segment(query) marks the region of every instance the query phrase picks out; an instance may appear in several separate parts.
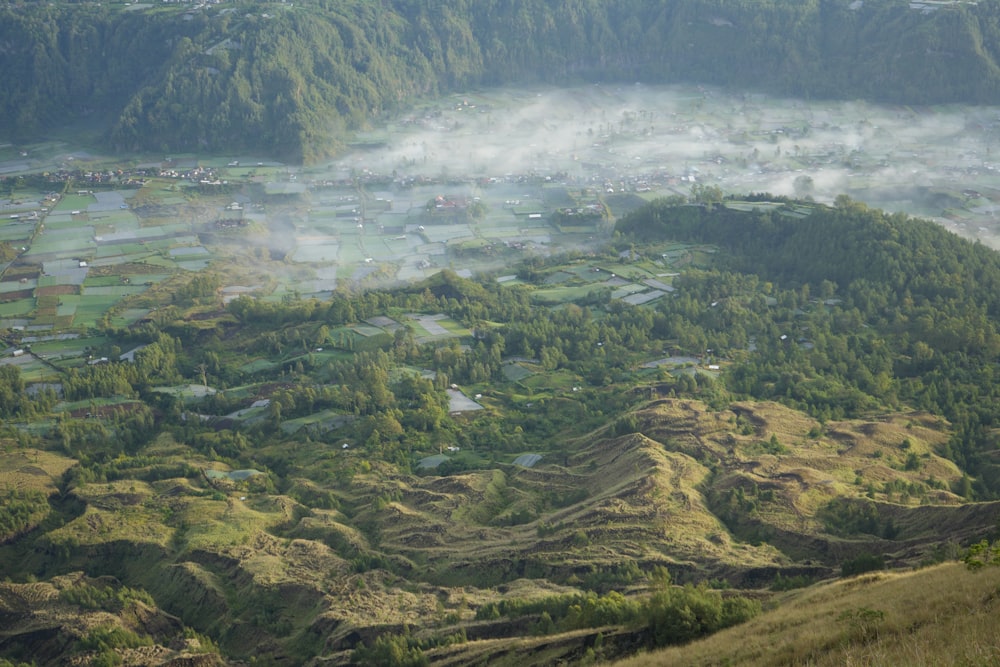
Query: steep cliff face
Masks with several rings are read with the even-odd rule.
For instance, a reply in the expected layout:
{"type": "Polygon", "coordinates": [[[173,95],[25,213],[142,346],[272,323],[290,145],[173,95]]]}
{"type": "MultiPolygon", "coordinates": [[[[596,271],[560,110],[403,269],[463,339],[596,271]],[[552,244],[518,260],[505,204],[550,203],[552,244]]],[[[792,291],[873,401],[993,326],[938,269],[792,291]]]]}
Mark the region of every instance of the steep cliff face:
{"type": "Polygon", "coordinates": [[[399,0],[374,3],[348,2],[242,7],[218,6],[121,10],[96,6],[9,6],[0,10],[0,89],[0,133],[17,142],[83,119],[104,127],[108,144],[119,151],[259,150],[294,161],[308,161],[336,151],[346,134],[419,95],[482,85],[594,81],[697,82],[820,97],[861,98],[908,104],[943,102],[991,103],[1000,99],[999,28],[989,20],[995,1],[950,6],[928,14],[910,9],[905,3],[834,7],[829,3],[718,3],[701,0],[585,4],[573,2],[467,3],[456,0],[431,6],[399,0]]]}

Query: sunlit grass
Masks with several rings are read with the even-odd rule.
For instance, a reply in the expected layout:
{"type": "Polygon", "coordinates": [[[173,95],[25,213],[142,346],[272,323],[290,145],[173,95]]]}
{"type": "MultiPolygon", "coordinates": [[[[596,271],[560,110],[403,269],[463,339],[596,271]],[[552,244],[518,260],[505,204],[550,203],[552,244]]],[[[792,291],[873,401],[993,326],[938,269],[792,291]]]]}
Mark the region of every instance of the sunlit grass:
{"type": "Polygon", "coordinates": [[[747,666],[808,665],[816,666],[871,665],[941,666],[946,665],[1000,665],[1000,625],[996,619],[1000,606],[1000,567],[972,573],[959,563],[950,563],[923,570],[900,574],[878,573],[812,587],[791,595],[782,605],[747,623],[685,646],[647,654],[615,663],[619,667],[644,667],[664,665],[743,665],[747,666]]]}

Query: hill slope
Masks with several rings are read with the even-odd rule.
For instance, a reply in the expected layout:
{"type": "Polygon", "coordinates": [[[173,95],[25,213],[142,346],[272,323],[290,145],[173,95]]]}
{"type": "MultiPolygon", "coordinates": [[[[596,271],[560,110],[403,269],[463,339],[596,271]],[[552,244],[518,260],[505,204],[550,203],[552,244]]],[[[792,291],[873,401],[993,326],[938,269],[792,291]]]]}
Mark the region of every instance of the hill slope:
{"type": "Polygon", "coordinates": [[[5,64],[0,73],[0,132],[17,142],[79,120],[110,119],[108,143],[119,150],[239,152],[253,150],[301,162],[332,153],[350,130],[421,95],[486,85],[594,81],[693,82],[755,88],[790,95],[849,99],[862,98],[895,103],[993,103],[1000,99],[999,30],[993,21],[997,0],[951,4],[926,13],[905,3],[759,2],[744,4],[707,1],[599,3],[525,1],[517,3],[466,3],[456,0],[432,5],[395,0],[376,3],[353,1],[183,7],[6,4],[0,11],[0,45],[5,64]]]}
{"type": "Polygon", "coordinates": [[[773,666],[786,665],[905,665],[920,666],[997,664],[1000,629],[995,621],[1000,572],[996,567],[973,573],[960,564],[952,563],[910,573],[876,573],[810,588],[784,599],[778,608],[740,626],[688,645],[616,662],[617,667],[642,667],[656,665],[717,665],[721,664],[773,666]]]}

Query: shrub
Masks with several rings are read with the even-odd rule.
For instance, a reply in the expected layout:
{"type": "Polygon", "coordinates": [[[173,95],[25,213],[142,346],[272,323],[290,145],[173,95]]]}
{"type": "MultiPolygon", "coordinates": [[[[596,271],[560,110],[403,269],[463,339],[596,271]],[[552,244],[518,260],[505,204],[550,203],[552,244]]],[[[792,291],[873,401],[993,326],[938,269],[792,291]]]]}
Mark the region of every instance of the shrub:
{"type": "Polygon", "coordinates": [[[372,667],[426,667],[430,663],[420,648],[410,646],[407,637],[398,635],[384,635],[377,638],[370,649],[362,644],[352,653],[351,658],[353,664],[368,665],[372,667]]]}
{"type": "Polygon", "coordinates": [[[814,582],[813,578],[803,574],[785,577],[779,572],[770,586],[771,590],[779,592],[784,591],[807,587],[814,582]]]}
{"type": "Polygon", "coordinates": [[[862,554],[852,559],[845,561],[841,564],[841,576],[846,577],[873,571],[884,569],[885,565],[884,557],[880,555],[866,554],[862,554]]]}

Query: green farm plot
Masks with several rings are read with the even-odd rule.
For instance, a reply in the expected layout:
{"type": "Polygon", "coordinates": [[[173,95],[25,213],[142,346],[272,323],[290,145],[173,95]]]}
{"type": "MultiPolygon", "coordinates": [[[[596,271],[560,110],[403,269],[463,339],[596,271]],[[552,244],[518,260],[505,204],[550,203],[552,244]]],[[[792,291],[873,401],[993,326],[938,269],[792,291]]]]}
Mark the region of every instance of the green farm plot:
{"type": "Polygon", "coordinates": [[[535,303],[555,305],[575,302],[587,298],[598,286],[591,284],[592,285],[574,286],[570,286],[558,288],[550,288],[534,290],[531,294],[531,298],[535,303]]]}
{"type": "Polygon", "coordinates": [[[89,237],[93,235],[93,227],[80,220],[76,219],[68,214],[63,215],[55,214],[51,214],[45,217],[44,225],[46,232],[61,231],[69,230],[78,231],[80,235],[89,237]]]}
{"type": "Polygon", "coordinates": [[[542,282],[546,285],[558,285],[563,284],[575,278],[574,274],[563,270],[559,270],[551,273],[544,278],[542,282]]]}
{"type": "Polygon", "coordinates": [[[522,233],[520,227],[515,224],[489,224],[481,223],[476,227],[481,235],[486,238],[507,239],[515,239],[521,237],[522,233]]]}
{"type": "Polygon", "coordinates": [[[604,200],[615,216],[622,216],[640,208],[646,204],[646,200],[635,194],[628,193],[624,194],[617,194],[609,196],[604,200]]]}
{"type": "Polygon", "coordinates": [[[306,192],[307,187],[304,183],[286,182],[270,181],[265,184],[265,191],[267,195],[299,195],[306,192]]]}
{"type": "Polygon", "coordinates": [[[111,324],[116,327],[126,327],[134,324],[148,315],[150,311],[148,308],[127,308],[116,314],[111,318],[111,324]]]}
{"type": "Polygon", "coordinates": [[[90,349],[97,348],[107,343],[107,339],[103,337],[84,338],[84,337],[70,339],[45,341],[33,343],[31,348],[33,353],[47,360],[53,360],[84,356],[90,349]]]}
{"type": "Polygon", "coordinates": [[[266,359],[256,359],[239,367],[240,372],[251,374],[268,371],[278,368],[282,364],[266,359]]]}
{"type": "MultiPolygon", "coordinates": [[[[90,263],[92,267],[111,267],[128,264],[153,263],[153,259],[160,260],[154,263],[160,264],[164,261],[170,262],[156,254],[151,254],[147,252],[139,253],[124,255],[114,255],[92,259],[90,263]]],[[[171,263],[168,267],[160,267],[174,269],[177,267],[171,263]]]]}
{"type": "Polygon", "coordinates": [[[233,420],[247,425],[264,421],[268,416],[268,408],[263,406],[258,407],[250,407],[241,409],[226,415],[226,417],[233,420]]]}
{"type": "Polygon", "coordinates": [[[95,254],[96,259],[132,256],[142,256],[150,254],[154,252],[141,243],[122,243],[118,244],[101,245],[97,247],[95,254]]]}
{"type": "Polygon", "coordinates": [[[22,317],[32,312],[36,305],[35,299],[31,298],[26,298],[4,303],[0,303],[0,318],[22,317]]]}
{"type": "Polygon", "coordinates": [[[61,299],[57,307],[56,312],[56,317],[72,317],[75,315],[78,304],[75,299],[79,297],[67,296],[61,299]]]}
{"type": "Polygon", "coordinates": [[[759,202],[737,201],[727,201],[722,204],[727,208],[738,211],[744,211],[744,212],[756,210],[767,211],[775,210],[781,208],[784,204],[777,202],[759,202]]]}
{"type": "Polygon", "coordinates": [[[212,260],[210,259],[178,259],[176,264],[178,268],[192,272],[200,271],[208,267],[212,260]]]}
{"type": "Polygon", "coordinates": [[[91,195],[64,195],[53,211],[66,212],[71,212],[75,210],[85,211],[90,204],[96,202],[96,198],[91,195]]]}
{"type": "Polygon", "coordinates": [[[422,279],[436,272],[438,268],[434,266],[427,268],[420,268],[416,266],[407,265],[400,268],[397,273],[396,278],[402,282],[410,282],[422,279]]]}
{"type": "Polygon", "coordinates": [[[451,457],[443,454],[435,454],[420,459],[417,463],[417,468],[422,469],[431,469],[436,468],[442,464],[451,460],[451,457]]]}
{"type": "Polygon", "coordinates": [[[251,383],[249,384],[227,388],[221,392],[227,401],[249,400],[258,396],[265,383],[251,383]]]}
{"type": "Polygon", "coordinates": [[[297,247],[292,256],[293,261],[304,263],[335,262],[339,259],[341,248],[339,242],[333,239],[325,239],[322,241],[318,241],[307,239],[297,239],[297,247]]]}
{"type": "Polygon", "coordinates": [[[43,275],[38,278],[38,288],[44,288],[57,287],[64,284],[60,276],[52,275],[43,275]]]}
{"type": "Polygon", "coordinates": [[[19,369],[22,379],[27,383],[32,383],[55,379],[59,373],[44,362],[29,355],[24,355],[18,358],[8,357],[0,359],[0,364],[5,365],[14,365],[19,369]]]}
{"type": "Polygon", "coordinates": [[[597,224],[581,225],[568,225],[564,224],[558,226],[558,230],[563,234],[570,235],[570,234],[577,235],[593,235],[597,228],[597,224]]]}
{"type": "Polygon", "coordinates": [[[87,410],[91,408],[125,405],[144,405],[139,400],[116,397],[103,398],[98,397],[75,401],[61,401],[52,409],[56,412],[73,412],[81,410],[87,410]]]}
{"type": "Polygon", "coordinates": [[[603,282],[607,280],[609,276],[609,272],[603,270],[590,264],[581,264],[573,266],[560,268],[561,271],[571,273],[578,279],[587,282],[603,282]]]}
{"type": "Polygon", "coordinates": [[[469,329],[452,319],[442,314],[430,315],[422,315],[412,314],[407,316],[406,323],[411,326],[418,340],[423,339],[439,339],[468,336],[472,334],[469,329]]]}
{"type": "Polygon", "coordinates": [[[353,417],[331,409],[328,409],[308,416],[295,419],[288,420],[281,423],[281,430],[288,434],[294,433],[304,428],[311,432],[323,432],[338,428],[348,422],[353,417]]]}
{"type": "Polygon", "coordinates": [[[110,275],[108,276],[88,276],[83,283],[84,289],[88,291],[97,287],[107,287],[121,285],[121,278],[114,275],[110,275]]]}
{"type": "Polygon", "coordinates": [[[446,243],[454,240],[473,237],[474,233],[468,224],[463,224],[439,225],[427,225],[422,233],[429,242],[434,243],[446,243]]]}
{"type": "Polygon", "coordinates": [[[6,294],[14,292],[21,292],[27,290],[33,290],[37,285],[37,279],[33,278],[29,279],[25,277],[24,282],[18,281],[0,281],[0,294],[6,294]]]}
{"type": "Polygon", "coordinates": [[[510,363],[505,363],[502,368],[503,375],[508,380],[514,382],[519,382],[535,374],[537,371],[532,370],[527,363],[521,362],[514,362],[510,363]]]}
{"type": "Polygon", "coordinates": [[[633,281],[638,281],[654,277],[655,276],[640,265],[636,264],[622,264],[624,265],[613,266],[602,270],[602,274],[606,277],[611,273],[620,278],[633,281]]]}
{"type": "Polygon", "coordinates": [[[389,257],[393,259],[399,259],[414,253],[414,247],[412,246],[409,238],[398,239],[400,238],[381,237],[384,245],[389,257]]]}
{"type": "Polygon", "coordinates": [[[185,223],[176,223],[174,224],[167,224],[144,227],[141,228],[144,233],[149,233],[149,230],[156,230],[157,235],[167,236],[173,239],[176,244],[183,245],[196,245],[200,242],[197,236],[192,234],[190,225],[185,223]]]}
{"type": "Polygon", "coordinates": [[[140,234],[141,225],[139,219],[132,217],[122,219],[112,222],[104,219],[94,224],[96,230],[105,235],[112,236],[116,235],[122,236],[130,233],[136,235],[140,234]]]}
{"type": "Polygon", "coordinates": [[[209,386],[198,384],[185,384],[166,387],[158,387],[153,390],[155,391],[172,395],[184,401],[194,401],[199,400],[207,396],[217,394],[217,390],[209,386]]]}
{"type": "Polygon", "coordinates": [[[452,336],[471,336],[471,331],[460,323],[448,317],[437,320],[438,326],[444,329],[452,336]]]}
{"type": "Polygon", "coordinates": [[[69,295],[60,297],[59,311],[57,315],[64,316],[63,309],[69,310],[71,307],[73,311],[73,319],[72,323],[74,328],[83,328],[96,327],[97,322],[114,304],[119,299],[116,297],[96,295],[69,295]]]}
{"type": "Polygon", "coordinates": [[[632,283],[618,287],[612,291],[612,298],[619,299],[646,291],[649,287],[639,284],[632,283]]]}
{"type": "Polygon", "coordinates": [[[514,215],[525,218],[532,215],[543,214],[546,212],[546,208],[542,202],[522,202],[521,204],[514,206],[510,209],[514,215]]]}
{"type": "Polygon", "coordinates": [[[323,363],[336,360],[348,360],[353,358],[353,354],[336,348],[322,348],[322,351],[316,351],[312,352],[307,356],[315,363],[323,363]]]}
{"type": "Polygon", "coordinates": [[[89,212],[90,221],[100,221],[102,224],[113,225],[120,230],[125,228],[125,225],[138,225],[138,219],[134,214],[127,210],[117,210],[113,211],[109,211],[89,212]]]}
{"type": "Polygon", "coordinates": [[[148,286],[157,284],[169,278],[171,274],[159,273],[153,273],[149,274],[140,273],[136,274],[122,274],[124,275],[128,275],[129,280],[132,285],[144,285],[148,286]]]}
{"type": "Polygon", "coordinates": [[[522,384],[537,392],[552,391],[562,392],[571,391],[573,387],[581,384],[581,379],[574,374],[568,371],[561,370],[551,372],[534,374],[521,380],[522,384]]]}
{"type": "Polygon", "coordinates": [[[374,253],[370,252],[359,240],[359,245],[343,245],[341,248],[341,254],[340,258],[342,265],[347,269],[343,274],[337,273],[346,277],[350,277],[354,276],[356,272],[372,268],[363,266],[371,263],[367,261],[370,258],[374,259],[374,253]]]}
{"type": "Polygon", "coordinates": [[[177,239],[164,238],[160,239],[146,241],[143,247],[150,251],[164,253],[173,258],[179,261],[184,261],[207,258],[211,253],[202,248],[197,251],[198,246],[193,246],[189,244],[180,244],[177,239]]]}
{"type": "Polygon", "coordinates": [[[174,194],[158,194],[156,197],[156,202],[161,205],[167,206],[172,205],[180,205],[185,204],[189,201],[183,196],[174,194]]]}
{"type": "Polygon", "coordinates": [[[360,324],[350,327],[350,330],[359,335],[364,337],[368,337],[384,333],[386,332],[382,329],[374,326],[360,324]]]}
{"type": "Polygon", "coordinates": [[[144,293],[148,288],[144,284],[128,285],[119,285],[110,286],[102,286],[89,288],[85,288],[84,296],[96,296],[111,297],[117,300],[126,296],[144,293]]]}
{"type": "Polygon", "coordinates": [[[522,227],[520,231],[521,235],[527,238],[546,238],[550,236],[553,228],[546,226],[533,226],[531,227],[522,227]]]}
{"type": "Polygon", "coordinates": [[[699,267],[706,268],[710,266],[712,261],[712,256],[714,253],[714,249],[704,248],[700,248],[692,252],[692,265],[699,267]]]}
{"type": "Polygon", "coordinates": [[[576,198],[570,194],[566,187],[562,186],[548,186],[543,189],[543,199],[546,205],[552,208],[563,208],[576,206],[577,202],[576,198]]]}
{"type": "Polygon", "coordinates": [[[139,256],[134,260],[128,257],[128,261],[139,261],[153,267],[161,268],[173,271],[179,269],[178,264],[171,259],[158,254],[153,254],[146,256],[139,256]]]}
{"type": "Polygon", "coordinates": [[[34,225],[22,223],[8,223],[0,226],[0,242],[6,241],[10,242],[28,240],[34,232],[34,225]]]}
{"type": "Polygon", "coordinates": [[[31,256],[46,255],[63,255],[67,256],[84,252],[89,252],[94,248],[94,244],[88,237],[64,234],[40,234],[35,238],[27,255],[31,256]]]}

